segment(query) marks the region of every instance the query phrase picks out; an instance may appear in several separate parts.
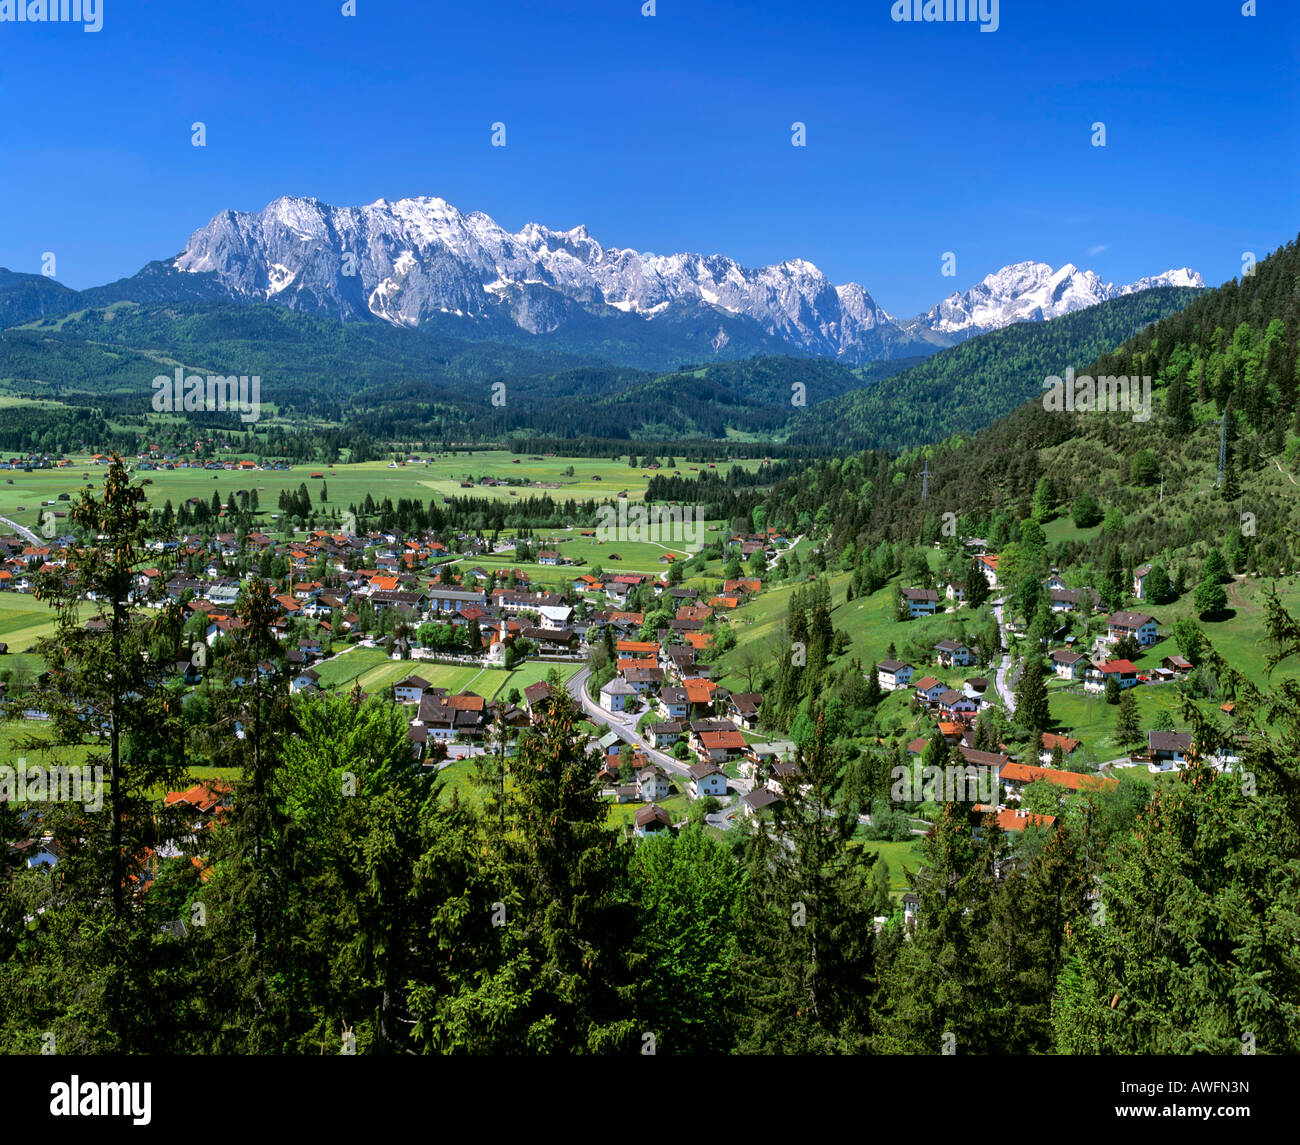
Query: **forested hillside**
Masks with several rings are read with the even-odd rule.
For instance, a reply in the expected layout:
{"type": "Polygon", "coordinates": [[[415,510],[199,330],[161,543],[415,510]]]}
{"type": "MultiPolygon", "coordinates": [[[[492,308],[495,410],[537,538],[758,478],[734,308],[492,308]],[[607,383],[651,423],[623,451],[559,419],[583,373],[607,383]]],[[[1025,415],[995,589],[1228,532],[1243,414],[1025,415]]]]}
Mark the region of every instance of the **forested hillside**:
{"type": "Polygon", "coordinates": [[[846,449],[906,448],[954,434],[968,435],[990,424],[1039,391],[1045,377],[1080,367],[1150,323],[1182,309],[1201,292],[1190,288],[1160,288],[1114,299],[1046,323],[1021,323],[971,339],[935,355],[880,386],[873,386],[816,406],[791,423],[791,440],[817,441],[832,436],[846,449]]]}

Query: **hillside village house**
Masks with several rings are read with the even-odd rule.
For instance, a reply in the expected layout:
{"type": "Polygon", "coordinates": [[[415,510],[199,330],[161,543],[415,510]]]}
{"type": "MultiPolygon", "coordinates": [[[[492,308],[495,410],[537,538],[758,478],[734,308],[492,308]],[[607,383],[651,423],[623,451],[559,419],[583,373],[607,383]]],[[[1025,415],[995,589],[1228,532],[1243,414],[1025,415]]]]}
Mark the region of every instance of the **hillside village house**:
{"type": "Polygon", "coordinates": [[[1069,680],[1082,680],[1089,665],[1089,660],[1081,654],[1070,650],[1058,650],[1051,653],[1050,658],[1055,676],[1069,680]]]}
{"type": "Polygon", "coordinates": [[[1081,741],[1062,735],[1044,732],[1042,736],[1042,750],[1039,757],[1043,765],[1050,764],[1055,750],[1058,746],[1066,760],[1081,746],[1081,741]]]}
{"type": "Polygon", "coordinates": [[[1188,733],[1149,731],[1148,736],[1148,749],[1152,764],[1162,771],[1183,766],[1189,761],[1192,748],[1192,734],[1188,733]]]}
{"type": "Polygon", "coordinates": [[[949,691],[948,686],[932,676],[927,676],[916,682],[915,687],[917,698],[928,706],[933,706],[938,703],[940,696],[949,691]]]}
{"type": "Polygon", "coordinates": [[[1051,611],[1055,613],[1090,612],[1096,609],[1100,602],[1100,594],[1094,589],[1086,588],[1071,590],[1063,588],[1054,588],[1049,591],[1049,596],[1051,611]]]}
{"type": "Polygon", "coordinates": [[[745,752],[746,744],[743,736],[738,730],[701,731],[698,736],[698,753],[703,760],[716,763],[727,761],[745,752]]]}
{"type": "Polygon", "coordinates": [[[671,817],[667,811],[654,804],[650,804],[637,810],[634,820],[634,836],[641,837],[661,833],[671,828],[671,817]]]}
{"type": "Polygon", "coordinates": [[[727,790],[727,776],[721,769],[711,762],[702,762],[693,766],[689,770],[690,779],[688,787],[688,792],[691,798],[696,799],[708,796],[720,798],[725,797],[727,790]]]}
{"type": "Polygon", "coordinates": [[[1127,660],[1117,660],[1089,665],[1085,671],[1084,688],[1088,691],[1104,691],[1107,678],[1112,677],[1117,678],[1122,689],[1138,685],[1138,670],[1132,662],[1127,660]]]}
{"type": "Polygon", "coordinates": [[[682,736],[684,729],[682,723],[678,721],[666,721],[649,724],[645,729],[646,737],[654,748],[661,750],[677,742],[682,736]]]}
{"type": "Polygon", "coordinates": [[[603,686],[600,690],[600,706],[611,713],[626,711],[634,701],[637,694],[635,689],[620,677],[615,677],[603,686]]]}
{"type": "Polygon", "coordinates": [[[1117,640],[1129,636],[1134,637],[1140,646],[1144,647],[1153,644],[1157,641],[1157,627],[1155,618],[1144,614],[1126,611],[1118,611],[1107,617],[1107,633],[1110,640],[1117,640]]]}
{"type": "Polygon", "coordinates": [[[914,671],[911,665],[892,659],[886,659],[877,664],[877,679],[882,690],[891,691],[906,687],[910,684],[914,671]]]}
{"type": "Polygon", "coordinates": [[[1117,780],[1055,769],[1036,767],[1017,762],[1010,762],[1002,769],[1000,777],[1008,795],[1020,796],[1024,788],[1034,782],[1048,782],[1072,794],[1082,790],[1099,790],[1115,788],[1118,784],[1117,780]]]}
{"type": "Polygon", "coordinates": [[[934,615],[937,607],[938,595],[935,590],[908,587],[901,590],[902,599],[907,609],[910,618],[934,615]]]}
{"type": "Polygon", "coordinates": [[[648,765],[637,771],[637,776],[640,798],[645,801],[654,802],[668,797],[671,792],[671,782],[669,776],[662,768],[655,765],[648,765]]]}
{"type": "Polygon", "coordinates": [[[997,554],[980,553],[976,558],[978,566],[985,576],[991,589],[998,589],[1002,586],[997,575],[997,571],[999,558],[997,554]]]}
{"type": "Polygon", "coordinates": [[[417,675],[412,675],[401,680],[394,685],[394,697],[398,703],[407,704],[419,704],[425,691],[431,686],[428,681],[417,675]]]}
{"type": "Polygon", "coordinates": [[[941,666],[946,668],[970,666],[974,661],[972,650],[968,646],[949,640],[939,641],[935,646],[938,661],[941,666]]]}
{"type": "Polygon", "coordinates": [[[1149,564],[1144,564],[1134,570],[1133,579],[1133,596],[1137,599],[1142,600],[1146,600],[1146,581],[1151,571],[1152,566],[1149,564]]]}

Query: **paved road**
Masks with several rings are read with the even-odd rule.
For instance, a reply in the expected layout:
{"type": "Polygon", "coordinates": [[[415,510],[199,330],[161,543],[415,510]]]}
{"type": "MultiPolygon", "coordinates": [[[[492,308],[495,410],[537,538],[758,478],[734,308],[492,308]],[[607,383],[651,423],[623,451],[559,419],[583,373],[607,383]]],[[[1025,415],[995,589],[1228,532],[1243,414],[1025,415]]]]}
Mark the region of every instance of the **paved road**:
{"type": "Polygon", "coordinates": [[[30,544],[39,546],[43,543],[36,533],[29,529],[5,517],[0,517],[0,523],[9,526],[20,536],[30,544]]]}
{"type": "MultiPolygon", "coordinates": [[[[1015,698],[1006,681],[1011,669],[1012,659],[1008,650],[995,672],[995,690],[1003,700],[1010,714],[1015,713],[1015,698]]],[[[1003,607],[1005,599],[995,601],[992,610],[998,625],[1000,636],[1005,649],[1010,647],[1003,621],[1003,607]]]]}
{"type": "MultiPolygon", "coordinates": [[[[586,682],[590,675],[590,668],[584,668],[567,681],[566,688],[580,704],[587,717],[593,722],[607,727],[618,735],[620,739],[643,751],[648,759],[689,782],[689,766],[669,755],[652,747],[635,728],[635,720],[621,721],[589,699],[586,690],[586,682]]],[[[708,817],[709,824],[725,830],[731,825],[727,818],[728,813],[739,808],[739,798],[751,790],[749,782],[728,776],[728,800],[724,800],[724,809],[708,817]]]]}

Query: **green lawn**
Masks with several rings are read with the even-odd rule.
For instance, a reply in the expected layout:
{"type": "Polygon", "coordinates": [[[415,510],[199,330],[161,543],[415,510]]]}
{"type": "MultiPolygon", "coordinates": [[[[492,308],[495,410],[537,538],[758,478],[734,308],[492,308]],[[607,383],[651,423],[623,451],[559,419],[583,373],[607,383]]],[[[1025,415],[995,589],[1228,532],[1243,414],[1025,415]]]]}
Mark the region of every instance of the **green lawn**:
{"type": "Polygon", "coordinates": [[[890,882],[890,892],[899,898],[910,887],[904,872],[904,865],[914,873],[921,865],[922,860],[919,835],[914,840],[898,842],[866,840],[860,827],[853,837],[860,842],[865,853],[875,853],[880,855],[889,866],[890,882]]]}

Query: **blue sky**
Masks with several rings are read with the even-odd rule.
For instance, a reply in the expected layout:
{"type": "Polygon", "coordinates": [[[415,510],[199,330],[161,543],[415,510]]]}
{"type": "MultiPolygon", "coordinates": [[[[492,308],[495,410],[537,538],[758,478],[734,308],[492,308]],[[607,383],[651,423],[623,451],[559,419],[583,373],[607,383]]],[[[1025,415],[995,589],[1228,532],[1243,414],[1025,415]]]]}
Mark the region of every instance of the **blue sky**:
{"type": "Polygon", "coordinates": [[[838,282],[861,281],[889,312],[907,317],[1011,261],[1074,262],[1118,283],[1188,264],[1214,284],[1240,273],[1243,250],[1264,254],[1300,230],[1300,3],[1259,0],[1257,17],[1242,16],[1240,0],[1000,0],[996,33],[965,23],[894,23],[889,0],[658,0],[653,18],[641,15],[641,0],[535,0],[531,3],[356,0],[356,16],[341,15],[342,0],[187,0],[180,4],[103,0],[103,29],[95,34],[67,24],[0,23],[0,266],[35,272],[53,250],[60,280],[77,288],[107,282],[181,250],[189,233],[222,209],[256,210],[286,192],[345,206],[418,194],[441,195],[463,210],[483,210],[512,230],[531,220],[563,229],[583,222],[604,245],[728,254],[751,266],[803,256],[838,282]],[[940,276],[942,252],[957,253],[957,277],[940,276]],[[207,147],[190,146],[192,122],[206,123],[207,147]],[[505,122],[507,147],[490,146],[491,125],[505,122]],[[1093,121],[1106,123],[1107,147],[1091,146],[1093,121]],[[806,123],[807,147],[791,146],[793,122],[806,123]]]}

